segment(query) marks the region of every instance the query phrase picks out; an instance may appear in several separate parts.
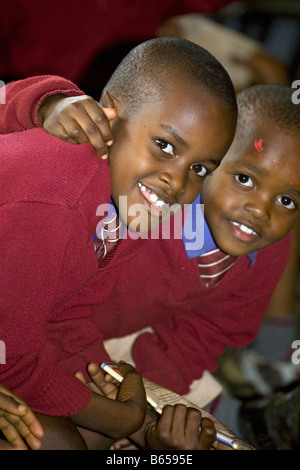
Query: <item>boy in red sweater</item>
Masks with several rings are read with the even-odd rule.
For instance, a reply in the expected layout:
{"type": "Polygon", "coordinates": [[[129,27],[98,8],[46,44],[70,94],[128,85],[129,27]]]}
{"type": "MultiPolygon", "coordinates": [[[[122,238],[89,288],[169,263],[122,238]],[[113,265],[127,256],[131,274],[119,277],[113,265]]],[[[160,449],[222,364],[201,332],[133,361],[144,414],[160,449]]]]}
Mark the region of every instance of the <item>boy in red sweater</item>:
{"type": "MultiPolygon", "coordinates": [[[[122,265],[121,254],[126,252],[124,243],[119,253],[119,264],[110,266],[120,273],[131,272],[132,276],[129,280],[123,277],[122,284],[115,283],[107,300],[98,307],[96,298],[99,286],[106,285],[104,277],[96,279],[92,288],[84,296],[94,300],[97,322],[106,339],[125,335],[147,326],[152,328],[133,338],[130,352],[139,370],[146,376],[180,393],[186,393],[186,386],[202,374],[205,369],[214,370],[217,358],[226,346],[241,347],[252,341],[255,337],[276,283],[286,264],[289,252],[289,240],[285,236],[299,216],[299,173],[294,171],[299,165],[298,142],[299,108],[291,103],[291,89],[271,86],[251,88],[239,95],[240,119],[235,141],[219,168],[205,182],[203,195],[206,207],[215,209],[205,212],[215,239],[223,250],[238,257],[223,279],[214,288],[207,288],[199,276],[197,260],[188,261],[181,242],[177,240],[148,240],[144,250],[138,251],[122,265]],[[160,261],[158,269],[146,259],[149,253],[160,261]],[[101,314],[110,310],[110,322],[101,314]],[[128,302],[128,292],[132,293],[133,304],[128,302]],[[120,311],[126,322],[119,324],[120,311]],[[160,292],[169,292],[169,297],[164,299],[160,292]],[[145,282],[151,289],[142,290],[145,282]],[[221,211],[226,208],[226,217],[221,211]],[[227,196],[225,201],[224,196],[225,187],[227,196]],[[272,265],[272,271],[265,268],[272,265]],[[249,260],[246,255],[252,253],[249,260]]],[[[59,118],[68,124],[68,99],[61,101],[59,118]]],[[[78,119],[82,114],[72,108],[73,116],[81,127],[81,131],[87,129],[90,118],[78,119]]],[[[100,131],[98,138],[102,146],[105,142],[100,131]]],[[[78,140],[87,138],[87,132],[78,136],[78,140]]],[[[95,114],[99,112],[98,106],[94,106],[95,114]]]]}
{"type": "Polygon", "coordinates": [[[75,431],[69,422],[114,437],[128,435],[140,426],[145,412],[144,392],[138,374],[124,367],[129,376],[122,384],[118,401],[113,402],[93,392],[72,375],[78,368],[85,372],[88,362],[102,360],[101,333],[92,321],[93,310],[90,305],[80,305],[78,298],[96,277],[106,271],[123,243],[114,243],[114,251],[106,255],[107,244],[93,237],[100,221],[97,210],[104,205],[117,210],[121,219],[129,224],[136,219],[129,211],[130,205],[139,204],[139,230],[145,232],[158,225],[172,204],[182,207],[194,200],[201,187],[204,176],[215,169],[232,141],[236,119],[236,103],[232,85],[226,72],[214,58],[201,48],[187,41],[166,38],[146,43],[137,48],[125,59],[112,77],[103,93],[103,106],[114,104],[118,116],[112,123],[114,143],[110,151],[109,165],[98,158],[89,144],[75,147],[48,135],[40,128],[1,137],[1,236],[3,252],[1,264],[1,339],[6,345],[6,364],[1,364],[0,381],[24,399],[40,417],[47,439],[47,426],[54,427],[70,441],[61,445],[83,446],[79,435],[72,441],[75,431]],[[127,196],[127,207],[119,205],[120,196],[127,196]],[[118,413],[120,421],[113,418],[118,413]]]}
{"type": "MultiPolygon", "coordinates": [[[[148,330],[135,338],[131,353],[140,371],[149,378],[171,388],[179,393],[187,393],[189,384],[196,378],[202,376],[204,369],[215,370],[217,359],[228,345],[234,348],[241,347],[251,342],[255,337],[275,286],[286,264],[289,251],[289,238],[283,240],[248,257],[241,254],[222,281],[212,289],[207,289],[199,277],[197,259],[189,260],[181,240],[148,240],[143,244],[144,250],[134,241],[138,249],[134,250],[132,240],[124,240],[118,251],[118,262],[110,265],[111,271],[118,272],[117,280],[123,275],[122,282],[107,283],[107,274],[97,277],[81,296],[80,301],[84,302],[85,294],[95,306],[96,318],[105,340],[130,334],[151,325],[152,335],[148,330]],[[107,294],[105,299],[101,298],[99,286],[104,286],[107,294]],[[264,267],[271,263],[273,268],[271,273],[264,267]],[[120,311],[126,320],[120,324],[120,311]],[[153,258],[161,260],[159,264],[152,263],[153,258]],[[110,319],[101,313],[110,311],[110,319]],[[121,255],[128,253],[124,264],[121,255]],[[187,344],[193,345],[187,352],[187,344]],[[237,297],[236,292],[243,293],[237,297]],[[129,272],[132,276],[124,275],[129,272]],[[214,315],[209,314],[213,309],[214,315]]],[[[105,141],[112,139],[107,126],[103,127],[103,112],[97,103],[87,97],[73,98],[51,97],[51,93],[70,95],[80,94],[80,90],[70,82],[57,77],[34,77],[23,82],[16,82],[7,88],[9,97],[7,115],[1,126],[11,132],[41,124],[37,116],[38,110],[43,111],[44,125],[47,130],[62,138],[77,139],[78,143],[90,139],[100,155],[106,154],[105,141]],[[18,122],[14,117],[17,108],[18,122]]],[[[289,99],[290,89],[265,87],[257,90],[262,94],[259,99],[263,103],[270,92],[269,113],[265,110],[257,112],[270,120],[272,116],[272,91],[285,90],[286,97],[279,93],[277,99],[282,100],[281,108],[293,102],[289,99]]],[[[249,104],[249,109],[253,109],[253,120],[258,122],[256,117],[257,103],[249,104]]],[[[293,104],[287,111],[288,116],[298,111],[293,104]]],[[[250,252],[252,247],[244,242],[244,247],[250,252]]],[[[113,110],[104,110],[113,117],[113,110]]],[[[258,137],[256,146],[263,145],[258,137]]],[[[244,146],[239,142],[241,153],[244,146]]],[[[248,94],[239,96],[240,100],[248,94]]]]}

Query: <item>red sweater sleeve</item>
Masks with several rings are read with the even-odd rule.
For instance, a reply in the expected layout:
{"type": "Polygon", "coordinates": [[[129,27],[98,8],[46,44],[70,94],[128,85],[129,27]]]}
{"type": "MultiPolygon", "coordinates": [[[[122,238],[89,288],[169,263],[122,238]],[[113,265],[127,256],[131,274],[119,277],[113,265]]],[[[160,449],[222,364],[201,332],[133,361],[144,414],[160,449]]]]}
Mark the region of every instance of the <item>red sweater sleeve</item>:
{"type": "MultiPolygon", "coordinates": [[[[49,205],[24,201],[0,206],[1,223],[0,228],[1,251],[0,288],[1,321],[0,328],[0,338],[6,343],[6,365],[0,365],[0,381],[24,399],[35,411],[48,414],[69,416],[75,414],[87,405],[91,397],[91,392],[78,380],[58,364],[54,345],[49,341],[47,333],[47,321],[56,297],[56,292],[63,280],[61,274],[67,248],[72,231],[76,225],[72,211],[49,205]],[[55,224],[49,222],[55,220],[55,224]]],[[[81,333],[85,337],[85,318],[78,319],[81,333]]],[[[76,351],[76,336],[73,336],[73,352],[76,351]]],[[[75,318],[72,327],[76,330],[75,318]]]]}
{"type": "Polygon", "coordinates": [[[5,87],[5,93],[6,103],[0,104],[0,133],[4,134],[42,126],[37,116],[38,109],[45,98],[55,94],[63,94],[67,96],[76,96],[84,94],[77,86],[70,81],[56,76],[46,75],[44,76],[36,76],[22,80],[8,83],[5,87]]]}
{"type": "Polygon", "coordinates": [[[217,287],[209,289],[199,288],[198,308],[186,309],[186,312],[152,325],[155,334],[145,333],[138,337],[133,347],[133,355],[138,371],[148,378],[179,393],[183,394],[188,392],[188,386],[192,381],[201,377],[204,370],[214,371],[217,366],[217,360],[227,347],[239,348],[247,345],[254,340],[275,287],[288,261],[290,237],[258,253],[254,266],[250,267],[246,257],[242,257],[217,287]]]}

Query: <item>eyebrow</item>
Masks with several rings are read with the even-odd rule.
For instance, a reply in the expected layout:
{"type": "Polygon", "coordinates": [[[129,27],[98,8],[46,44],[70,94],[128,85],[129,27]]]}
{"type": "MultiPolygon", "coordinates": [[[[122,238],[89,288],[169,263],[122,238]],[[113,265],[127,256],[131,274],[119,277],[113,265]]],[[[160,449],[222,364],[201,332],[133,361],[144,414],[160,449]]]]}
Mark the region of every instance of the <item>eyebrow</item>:
{"type": "Polygon", "coordinates": [[[291,186],[290,185],[289,192],[291,193],[296,197],[300,199],[300,191],[297,190],[291,186]]]}
{"type": "Polygon", "coordinates": [[[161,127],[168,133],[174,137],[179,144],[187,148],[190,148],[187,142],[180,136],[175,128],[171,126],[167,125],[161,124],[161,127]]]}
{"type": "MultiPolygon", "coordinates": [[[[263,176],[267,174],[267,171],[260,167],[261,166],[254,165],[248,162],[244,164],[248,169],[259,174],[263,176]]],[[[295,197],[300,198],[300,191],[299,191],[290,185],[289,190],[290,194],[291,192],[295,197]]]]}
{"type": "Polygon", "coordinates": [[[252,164],[248,162],[244,162],[245,167],[251,171],[255,173],[259,174],[263,176],[267,174],[267,171],[265,170],[261,167],[257,165],[252,164]]]}

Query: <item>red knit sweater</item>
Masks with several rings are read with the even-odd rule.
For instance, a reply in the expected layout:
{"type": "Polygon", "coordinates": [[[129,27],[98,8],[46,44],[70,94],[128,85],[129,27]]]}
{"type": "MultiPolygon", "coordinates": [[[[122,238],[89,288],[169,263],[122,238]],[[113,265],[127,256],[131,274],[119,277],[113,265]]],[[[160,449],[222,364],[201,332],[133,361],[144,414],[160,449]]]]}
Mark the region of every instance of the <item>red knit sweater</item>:
{"type": "Polygon", "coordinates": [[[86,307],[58,312],[58,308],[77,292],[99,270],[92,239],[99,219],[96,215],[97,205],[110,202],[110,176],[107,164],[99,159],[90,144],[75,147],[49,135],[41,128],[26,131],[0,136],[0,238],[1,242],[0,297],[0,337],[6,346],[6,365],[0,364],[0,381],[26,400],[36,411],[53,414],[72,415],[85,407],[90,399],[89,390],[68,372],[58,365],[55,347],[49,340],[48,326],[54,324],[71,347],[65,354],[78,357],[78,366],[84,369],[88,361],[95,360],[99,357],[99,333],[90,319],[91,314],[86,307]]]}
{"type": "MultiPolygon", "coordinates": [[[[107,360],[107,355],[101,341],[105,339],[124,336],[150,325],[155,334],[144,333],[136,342],[133,349],[133,356],[139,371],[147,377],[180,393],[185,393],[193,380],[200,377],[205,369],[215,370],[217,360],[226,346],[243,347],[254,339],[275,286],[288,259],[289,245],[288,238],[258,253],[254,266],[250,268],[247,256],[240,258],[218,286],[207,289],[200,281],[196,262],[188,260],[181,240],[133,240],[129,238],[122,242],[111,262],[98,270],[93,278],[72,297],[63,299],[63,291],[70,292],[74,287],[75,268],[64,268],[65,261],[61,261],[55,272],[68,272],[63,283],[57,282],[58,290],[52,313],[48,318],[46,338],[55,346],[59,364],[71,372],[84,367],[80,351],[86,347],[85,342],[92,342],[98,336],[96,355],[98,361],[107,360]],[[92,310],[98,329],[90,323],[88,328],[83,327],[92,310]],[[81,320],[82,327],[75,329],[81,320]]],[[[8,96],[20,97],[13,102],[18,108],[18,123],[12,115],[6,114],[6,131],[11,132],[23,129],[28,125],[28,115],[32,123],[35,119],[31,113],[37,111],[34,96],[41,98],[44,90],[61,90],[63,86],[71,92],[80,92],[74,85],[55,76],[36,79],[30,79],[26,94],[20,92],[27,87],[25,82],[12,84],[8,96]]],[[[11,375],[9,384],[25,398],[30,396],[32,382],[41,391],[39,374],[50,369],[41,369],[28,362],[27,368],[23,366],[11,375]],[[14,380],[19,373],[24,381],[17,389],[14,380]]],[[[52,389],[50,402],[46,394],[38,404],[44,407],[44,412],[53,411],[53,401],[57,398],[56,412],[62,414],[70,411],[69,401],[83,404],[78,390],[74,388],[66,393],[66,402],[61,395],[61,385],[52,389]]],[[[36,282],[37,265],[41,262],[47,280],[41,287],[51,286],[47,278],[49,270],[43,252],[37,256],[34,244],[30,243],[34,252],[30,258],[32,266],[31,278],[36,282]]],[[[66,174],[77,174],[72,155],[81,155],[80,146],[71,146],[72,152],[65,155],[71,160],[69,165],[64,157],[61,175],[67,183],[66,174]]],[[[51,154],[51,145],[41,158],[35,154],[39,171],[44,174],[43,166],[52,169],[57,159],[51,154]]],[[[72,255],[81,268],[78,273],[92,273],[86,266],[89,257],[72,244],[72,255]]],[[[61,223],[58,217],[54,235],[55,245],[65,235],[67,226],[73,228],[73,221],[68,225],[61,223]]],[[[28,338],[27,345],[33,347],[36,355],[40,345],[37,341],[40,335],[34,332],[35,342],[31,343],[32,335],[28,338]]],[[[97,161],[90,154],[89,144],[83,144],[88,153],[85,157],[87,166],[97,161]]],[[[11,282],[12,299],[23,290],[14,288],[15,275],[11,282]]],[[[58,143],[58,139],[50,138],[49,142],[54,141],[59,149],[71,148],[69,144],[58,143]]],[[[30,219],[30,232],[36,237],[39,232],[30,219]]],[[[32,324],[23,313],[22,319],[31,332],[32,324]]],[[[52,236],[48,223],[46,232],[38,241],[52,236]]],[[[94,224],[95,212],[89,213],[88,202],[84,207],[94,224]]],[[[32,293],[44,304],[45,300],[35,288],[32,293]]],[[[19,306],[24,303],[24,295],[17,295],[19,306]]],[[[19,332],[18,338],[21,345],[26,337],[19,332]]],[[[55,256],[50,257],[54,265],[59,253],[55,249],[55,256]]],[[[11,233],[11,228],[6,237],[9,249],[11,233]]],[[[32,315],[37,315],[36,300],[32,315]]],[[[19,138],[27,133],[14,134],[19,138]]],[[[84,174],[80,166],[80,178],[84,174]]],[[[90,203],[94,210],[95,200],[90,203]]],[[[19,355],[16,360],[16,367],[20,359],[19,355]]],[[[31,158],[31,166],[36,161],[31,158]]],[[[13,114],[13,106],[9,108],[13,114]]],[[[49,378],[43,384],[49,383],[49,378]]]]}

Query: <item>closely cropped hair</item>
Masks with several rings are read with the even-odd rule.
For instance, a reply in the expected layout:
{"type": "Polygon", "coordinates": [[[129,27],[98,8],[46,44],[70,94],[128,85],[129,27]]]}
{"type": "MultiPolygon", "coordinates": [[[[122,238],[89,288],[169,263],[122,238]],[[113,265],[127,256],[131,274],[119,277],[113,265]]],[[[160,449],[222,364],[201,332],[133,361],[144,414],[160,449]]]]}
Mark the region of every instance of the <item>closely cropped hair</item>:
{"type": "Polygon", "coordinates": [[[257,123],[257,119],[260,118],[264,121],[268,121],[277,125],[282,129],[294,134],[300,135],[300,106],[293,103],[292,98],[293,90],[287,86],[266,84],[253,86],[243,90],[237,95],[238,107],[238,130],[242,128],[248,129],[252,127],[251,123],[257,123]]]}
{"type": "Polygon", "coordinates": [[[220,100],[232,115],[236,117],[237,111],[236,98],[233,86],[228,74],[216,58],[200,46],[187,40],[168,37],[149,40],[137,46],[125,57],[112,75],[103,91],[109,90],[116,98],[120,98],[126,102],[127,111],[134,114],[142,104],[158,101],[173,78],[177,79],[184,85],[184,78],[198,85],[207,88],[209,92],[220,100]]]}

